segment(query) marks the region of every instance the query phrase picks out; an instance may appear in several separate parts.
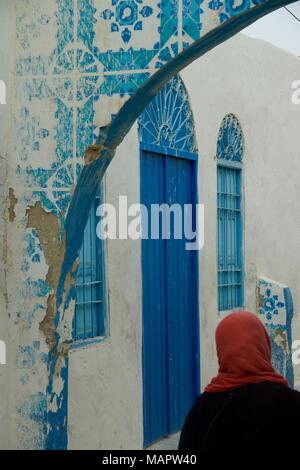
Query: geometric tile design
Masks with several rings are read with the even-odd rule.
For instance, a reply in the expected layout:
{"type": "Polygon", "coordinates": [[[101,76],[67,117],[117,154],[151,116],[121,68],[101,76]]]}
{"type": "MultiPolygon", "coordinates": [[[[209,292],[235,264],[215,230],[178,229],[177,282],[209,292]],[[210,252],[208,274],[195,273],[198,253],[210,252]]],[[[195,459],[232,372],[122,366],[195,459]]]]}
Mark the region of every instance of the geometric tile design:
{"type": "Polygon", "coordinates": [[[103,30],[105,34],[107,27],[116,37],[112,37],[115,47],[128,43],[143,36],[147,39],[145,32],[152,29],[154,25],[151,17],[156,16],[157,18],[159,12],[156,0],[147,0],[146,2],[142,0],[102,0],[103,8],[100,12],[99,30],[103,30]],[[147,27],[147,22],[151,28],[147,27]]]}
{"type": "Polygon", "coordinates": [[[222,22],[225,14],[230,17],[256,3],[244,0],[238,4],[232,0],[223,2],[218,0],[113,0],[50,0],[45,3],[40,0],[21,0],[17,3],[16,14],[17,56],[16,65],[20,108],[16,116],[17,142],[21,168],[26,171],[33,187],[69,189],[76,181],[85,147],[94,141],[99,119],[95,124],[95,108],[99,109],[103,96],[110,97],[112,101],[132,95],[156,69],[164,64],[189,44],[200,37],[205,18],[212,14],[222,22]],[[40,167],[40,155],[44,153],[45,166],[40,167]]]}
{"type": "Polygon", "coordinates": [[[270,337],[272,348],[272,361],[274,368],[288,380],[290,386],[293,387],[292,341],[292,320],[294,311],[293,306],[293,302],[291,293],[288,287],[280,283],[264,278],[259,278],[257,290],[257,306],[258,316],[265,325],[268,331],[270,337]]]}

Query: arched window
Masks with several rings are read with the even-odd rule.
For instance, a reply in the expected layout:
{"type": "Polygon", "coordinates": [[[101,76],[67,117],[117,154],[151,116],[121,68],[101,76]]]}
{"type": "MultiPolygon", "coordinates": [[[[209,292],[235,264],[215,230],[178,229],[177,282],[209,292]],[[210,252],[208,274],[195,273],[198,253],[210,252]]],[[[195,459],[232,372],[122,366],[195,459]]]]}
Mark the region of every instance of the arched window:
{"type": "Polygon", "coordinates": [[[244,299],[243,270],[243,186],[242,163],[244,151],[244,140],[242,130],[239,122],[236,116],[232,114],[227,114],[223,120],[219,132],[217,146],[217,227],[218,249],[218,301],[219,311],[224,311],[239,308],[243,306],[244,299]]]}

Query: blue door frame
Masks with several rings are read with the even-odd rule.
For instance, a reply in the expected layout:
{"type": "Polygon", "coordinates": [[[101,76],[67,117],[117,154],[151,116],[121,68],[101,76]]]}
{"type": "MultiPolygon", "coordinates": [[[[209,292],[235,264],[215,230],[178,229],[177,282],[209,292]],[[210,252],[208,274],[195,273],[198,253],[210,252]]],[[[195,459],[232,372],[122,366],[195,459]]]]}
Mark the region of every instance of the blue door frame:
{"type": "MultiPolygon", "coordinates": [[[[185,240],[163,240],[160,236],[159,240],[142,239],[143,325],[143,373],[144,447],[162,437],[180,430],[187,414],[200,389],[199,341],[198,252],[185,250],[185,240]]],[[[197,203],[197,169],[198,159],[197,154],[141,143],[141,203],[150,209],[151,204],[171,204],[197,203]]],[[[152,228],[149,222],[149,234],[152,228]]]]}

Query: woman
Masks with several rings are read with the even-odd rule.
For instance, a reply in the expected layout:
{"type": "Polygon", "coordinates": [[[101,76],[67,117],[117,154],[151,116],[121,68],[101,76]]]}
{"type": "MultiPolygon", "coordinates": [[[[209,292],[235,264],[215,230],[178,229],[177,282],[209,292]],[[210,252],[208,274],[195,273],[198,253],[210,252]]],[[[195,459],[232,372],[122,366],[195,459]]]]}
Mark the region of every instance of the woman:
{"type": "Polygon", "coordinates": [[[289,388],[285,379],[274,370],[271,364],[271,345],[266,329],[258,318],[254,314],[247,312],[237,312],[229,315],[222,320],[216,330],[216,343],[219,366],[219,373],[205,389],[204,393],[198,397],[186,419],[181,435],[179,446],[180,451],[197,451],[213,449],[230,449],[249,448],[280,449],[284,446],[290,446],[294,444],[300,444],[300,393],[289,388]]]}

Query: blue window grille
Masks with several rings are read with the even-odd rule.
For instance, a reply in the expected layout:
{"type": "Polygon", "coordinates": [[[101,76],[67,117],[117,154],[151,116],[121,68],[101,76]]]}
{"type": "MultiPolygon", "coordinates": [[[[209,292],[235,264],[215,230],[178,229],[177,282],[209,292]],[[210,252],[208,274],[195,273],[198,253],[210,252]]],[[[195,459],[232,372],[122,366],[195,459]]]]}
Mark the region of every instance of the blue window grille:
{"type": "Polygon", "coordinates": [[[106,302],[104,258],[104,243],[96,236],[96,211],[102,198],[99,194],[94,201],[88,221],[85,229],[83,241],[81,249],[77,279],[77,291],[74,320],[73,325],[73,338],[76,340],[82,340],[90,338],[105,336],[106,332],[106,302]]]}
{"type": "Polygon", "coordinates": [[[241,128],[237,119],[234,115],[230,114],[223,119],[219,134],[217,150],[217,223],[218,253],[218,303],[219,311],[223,311],[243,307],[244,297],[243,272],[243,219],[242,196],[242,161],[244,149],[243,136],[241,128]]]}

